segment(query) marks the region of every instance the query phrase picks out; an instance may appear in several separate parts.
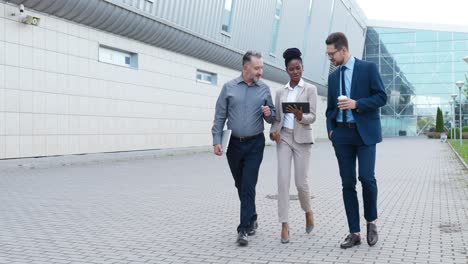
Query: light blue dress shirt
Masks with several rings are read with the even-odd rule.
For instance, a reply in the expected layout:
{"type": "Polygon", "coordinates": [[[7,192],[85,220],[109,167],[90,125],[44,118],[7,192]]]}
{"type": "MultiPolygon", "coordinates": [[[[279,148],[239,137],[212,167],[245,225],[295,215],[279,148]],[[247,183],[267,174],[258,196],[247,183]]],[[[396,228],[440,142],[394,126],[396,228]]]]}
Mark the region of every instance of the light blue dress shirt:
{"type": "MultiPolygon", "coordinates": [[[[344,66],[347,68],[344,72],[345,84],[345,88],[347,97],[350,98],[351,92],[352,79],[355,61],[355,57],[351,57],[348,61],[344,66]]],[[[347,123],[354,123],[355,121],[351,110],[349,108],[346,113],[347,123]]],[[[343,122],[342,114],[342,110],[341,109],[338,113],[337,118],[336,117],[337,122],[343,122]]],[[[341,95],[342,88],[341,87],[342,83],[341,78],[341,71],[340,73],[340,77],[339,94],[341,95]]],[[[339,70],[341,69],[336,69],[339,70]]]]}

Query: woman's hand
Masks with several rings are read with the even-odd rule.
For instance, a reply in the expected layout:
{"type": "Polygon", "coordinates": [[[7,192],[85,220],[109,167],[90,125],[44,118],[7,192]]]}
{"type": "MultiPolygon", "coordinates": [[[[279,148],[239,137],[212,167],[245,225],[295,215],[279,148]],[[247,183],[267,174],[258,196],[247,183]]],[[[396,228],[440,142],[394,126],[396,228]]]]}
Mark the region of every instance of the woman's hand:
{"type": "Polygon", "coordinates": [[[296,105],[289,105],[286,109],[287,112],[289,113],[293,113],[295,117],[298,121],[301,121],[303,116],[303,111],[302,107],[298,108],[297,107],[296,105]]]}
{"type": "Polygon", "coordinates": [[[280,133],[276,132],[272,132],[271,134],[270,132],[270,138],[271,140],[277,142],[275,143],[279,144],[281,140],[281,136],[280,133]]]}

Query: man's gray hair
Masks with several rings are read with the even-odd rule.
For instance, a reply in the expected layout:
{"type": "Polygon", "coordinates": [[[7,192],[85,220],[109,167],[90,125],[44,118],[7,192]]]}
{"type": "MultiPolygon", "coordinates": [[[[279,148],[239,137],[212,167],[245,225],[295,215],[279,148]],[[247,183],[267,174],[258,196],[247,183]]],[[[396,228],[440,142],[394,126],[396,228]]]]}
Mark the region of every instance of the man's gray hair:
{"type": "Polygon", "coordinates": [[[243,57],[242,65],[246,65],[244,64],[251,62],[251,58],[254,57],[256,57],[260,59],[262,58],[262,53],[257,51],[250,50],[246,52],[243,57]]]}

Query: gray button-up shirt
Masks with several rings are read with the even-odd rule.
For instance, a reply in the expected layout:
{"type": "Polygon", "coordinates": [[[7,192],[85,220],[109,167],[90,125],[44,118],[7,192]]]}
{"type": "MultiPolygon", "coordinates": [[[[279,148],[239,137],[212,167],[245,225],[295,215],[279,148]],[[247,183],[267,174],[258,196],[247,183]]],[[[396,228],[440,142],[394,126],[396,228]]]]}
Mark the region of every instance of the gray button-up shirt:
{"type": "Polygon", "coordinates": [[[225,83],[218,98],[216,105],[214,121],[212,129],[213,141],[213,145],[217,144],[221,144],[223,128],[227,118],[227,127],[232,130],[232,135],[238,137],[251,136],[259,134],[264,131],[264,120],[269,123],[273,122],[275,115],[275,110],[269,87],[265,83],[260,80],[250,86],[246,84],[241,76],[226,83],[225,83]],[[260,107],[266,104],[270,107],[272,114],[268,117],[264,117],[260,107]]]}

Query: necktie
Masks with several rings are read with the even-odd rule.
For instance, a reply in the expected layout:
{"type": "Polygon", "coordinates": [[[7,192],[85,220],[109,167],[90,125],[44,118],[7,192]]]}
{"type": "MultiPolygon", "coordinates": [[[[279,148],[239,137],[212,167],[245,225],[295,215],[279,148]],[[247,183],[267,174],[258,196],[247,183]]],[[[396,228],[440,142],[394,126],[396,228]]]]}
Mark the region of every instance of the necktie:
{"type": "MultiPolygon", "coordinates": [[[[347,66],[342,65],[340,69],[341,73],[340,78],[341,76],[341,93],[343,96],[347,96],[345,85],[345,78],[344,73],[347,68],[345,67],[347,66]]],[[[347,110],[342,110],[342,119],[345,124],[347,122],[346,118],[347,110]]]]}

